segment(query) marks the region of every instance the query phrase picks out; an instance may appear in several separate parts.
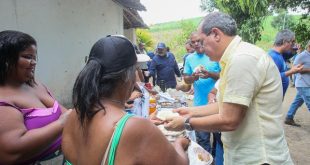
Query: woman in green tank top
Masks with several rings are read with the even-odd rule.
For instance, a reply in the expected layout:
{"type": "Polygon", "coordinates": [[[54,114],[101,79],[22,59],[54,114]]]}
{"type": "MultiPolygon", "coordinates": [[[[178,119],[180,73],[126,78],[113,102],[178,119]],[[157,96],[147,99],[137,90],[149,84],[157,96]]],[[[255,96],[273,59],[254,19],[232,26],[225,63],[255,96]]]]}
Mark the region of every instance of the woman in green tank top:
{"type": "Polygon", "coordinates": [[[79,74],[74,85],[72,98],[75,111],[71,113],[65,125],[63,133],[62,149],[68,164],[81,165],[117,165],[150,164],[171,165],[175,164],[180,165],[184,165],[188,164],[188,160],[185,150],[188,145],[188,140],[184,138],[177,139],[173,146],[156,127],[149,120],[133,116],[125,113],[124,106],[132,91],[136,80],[135,75],[137,58],[132,43],[124,37],[118,36],[108,36],[97,41],[92,48],[89,57],[87,64],[79,74]]]}

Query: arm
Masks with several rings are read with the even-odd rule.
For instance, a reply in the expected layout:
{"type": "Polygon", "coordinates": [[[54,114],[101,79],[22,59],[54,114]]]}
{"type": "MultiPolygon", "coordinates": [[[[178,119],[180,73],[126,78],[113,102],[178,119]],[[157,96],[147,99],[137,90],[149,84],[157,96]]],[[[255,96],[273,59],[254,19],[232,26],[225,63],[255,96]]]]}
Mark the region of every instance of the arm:
{"type": "Polygon", "coordinates": [[[180,90],[184,92],[188,92],[191,88],[191,86],[192,85],[183,83],[179,85],[177,83],[176,90],[180,90]]]}
{"type": "Polygon", "coordinates": [[[184,74],[184,79],[185,83],[189,84],[193,84],[195,81],[199,79],[199,76],[194,74],[192,75],[190,75],[184,74]]]}
{"type": "Polygon", "coordinates": [[[201,69],[201,73],[199,73],[199,77],[202,78],[211,78],[215,80],[218,80],[219,79],[219,75],[221,68],[220,70],[220,66],[218,62],[213,63],[215,64],[209,64],[213,66],[212,69],[213,67],[212,71],[208,71],[204,68],[201,69]]]}
{"type": "Polygon", "coordinates": [[[60,136],[63,128],[63,125],[68,115],[72,111],[68,111],[61,116],[58,120],[53,122],[48,125],[41,128],[30,130],[28,131],[25,126],[23,116],[19,111],[11,107],[1,107],[0,114],[1,119],[0,122],[0,157],[1,163],[8,164],[14,164],[25,161],[33,157],[38,154],[44,150],[54,141],[60,136]]]}
{"type": "Polygon", "coordinates": [[[200,71],[202,72],[197,74],[200,76],[198,77],[203,78],[213,78],[214,80],[218,80],[219,78],[219,73],[215,72],[210,72],[204,69],[200,71]]]}
{"type": "Polygon", "coordinates": [[[284,62],[285,64],[284,60],[283,60],[276,58],[276,55],[272,54],[270,54],[280,73],[281,78],[282,80],[286,77],[291,75],[297,72],[297,70],[296,72],[297,68],[293,66],[290,70],[287,71],[285,70],[283,65],[285,65],[284,62]]]}
{"type": "Polygon", "coordinates": [[[213,72],[209,72],[209,77],[213,78],[214,80],[218,80],[219,78],[219,73],[213,72]]]}
{"type": "Polygon", "coordinates": [[[188,56],[186,61],[185,59],[184,72],[184,82],[188,84],[192,84],[197,80],[199,79],[198,75],[194,75],[193,73],[193,69],[191,68],[190,61],[191,61],[189,57],[188,56]]]}
{"type": "Polygon", "coordinates": [[[187,117],[202,117],[211,115],[216,114],[218,114],[218,103],[214,103],[212,104],[205,105],[203,106],[187,107],[183,107],[173,110],[173,111],[178,113],[182,116],[187,117]]]}
{"type": "MultiPolygon", "coordinates": [[[[200,130],[213,131],[232,131],[236,129],[243,120],[247,109],[255,95],[255,90],[261,78],[265,78],[260,74],[260,67],[253,67],[250,71],[251,66],[256,66],[257,61],[258,60],[250,56],[245,56],[241,55],[231,60],[231,64],[224,79],[226,82],[225,91],[222,93],[220,93],[221,99],[220,101],[221,109],[218,113],[213,113],[219,110],[219,104],[214,103],[203,107],[206,108],[205,113],[201,112],[201,107],[196,108],[197,110],[192,112],[194,117],[199,116],[205,115],[205,117],[195,118],[191,119],[189,123],[193,124],[194,129],[200,130]],[[210,109],[213,114],[206,116],[206,114],[210,109]],[[242,73],[243,81],[240,81],[240,73],[242,73]]],[[[179,119],[174,119],[169,123],[167,125],[168,128],[173,129],[184,129],[184,118],[179,119]]]]}
{"type": "Polygon", "coordinates": [[[245,116],[247,108],[247,107],[242,105],[229,103],[223,103],[223,107],[222,111],[218,114],[216,114],[204,117],[198,118],[191,118],[190,123],[195,130],[202,130],[211,132],[214,131],[233,131],[237,129],[239,125],[243,120],[245,116]]]}
{"type": "Polygon", "coordinates": [[[154,59],[151,61],[151,63],[149,69],[150,74],[151,76],[155,76],[156,70],[156,63],[154,59]]]}
{"type": "MultiPolygon", "coordinates": [[[[201,117],[195,117],[191,118],[189,122],[194,130],[201,130],[210,132],[219,131],[223,132],[224,131],[232,131],[236,130],[242,121],[245,116],[247,107],[239,104],[224,103],[223,108],[221,112],[217,114],[212,114],[207,116],[201,117]]],[[[184,125],[186,118],[182,117],[175,117],[177,118],[170,119],[169,123],[165,125],[166,128],[170,130],[185,130],[184,125]]],[[[210,111],[208,110],[210,109],[206,110],[204,111],[210,111]]],[[[216,106],[219,104],[215,104],[216,106]]]]}
{"type": "Polygon", "coordinates": [[[281,73],[281,77],[284,76],[289,76],[296,73],[302,72],[303,68],[303,65],[302,64],[298,64],[298,65],[291,66],[293,67],[289,70],[285,72],[283,72],[281,73]]]}
{"type": "Polygon", "coordinates": [[[175,59],[174,60],[174,70],[175,74],[179,77],[181,77],[181,73],[179,69],[178,65],[175,59]]]}
{"type": "Polygon", "coordinates": [[[310,68],[303,68],[299,73],[303,74],[310,73],[310,68]]]}

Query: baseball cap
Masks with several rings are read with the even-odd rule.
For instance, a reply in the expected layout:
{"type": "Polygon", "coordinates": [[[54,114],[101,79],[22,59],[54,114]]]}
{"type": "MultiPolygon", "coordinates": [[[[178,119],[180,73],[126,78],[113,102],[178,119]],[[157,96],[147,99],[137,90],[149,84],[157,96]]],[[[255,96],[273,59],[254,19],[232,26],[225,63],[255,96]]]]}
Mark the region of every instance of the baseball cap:
{"type": "Polygon", "coordinates": [[[137,62],[137,58],[133,44],[125,37],[120,35],[108,35],[108,36],[100,39],[94,44],[91,50],[89,57],[89,61],[95,60],[96,61],[104,68],[104,73],[109,73],[118,71],[122,69],[124,69],[136,64],[137,62]]]}
{"type": "Polygon", "coordinates": [[[157,49],[162,49],[166,48],[166,45],[163,43],[158,43],[157,45],[157,49]]]}

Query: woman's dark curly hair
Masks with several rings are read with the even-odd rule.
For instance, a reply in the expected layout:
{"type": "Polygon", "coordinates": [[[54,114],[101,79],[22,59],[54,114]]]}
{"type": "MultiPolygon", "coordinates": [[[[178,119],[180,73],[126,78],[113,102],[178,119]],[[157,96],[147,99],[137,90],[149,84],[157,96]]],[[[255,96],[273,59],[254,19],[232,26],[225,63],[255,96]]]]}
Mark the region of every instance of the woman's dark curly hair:
{"type": "MultiPolygon", "coordinates": [[[[25,50],[29,47],[33,45],[36,46],[37,44],[34,38],[27,34],[22,32],[10,30],[5,30],[7,31],[1,31],[0,34],[0,85],[4,85],[7,78],[12,70],[14,70],[18,61],[19,55],[19,53],[25,50]]],[[[33,79],[26,83],[29,84],[27,85],[33,86],[35,83],[34,79],[33,79]]]]}

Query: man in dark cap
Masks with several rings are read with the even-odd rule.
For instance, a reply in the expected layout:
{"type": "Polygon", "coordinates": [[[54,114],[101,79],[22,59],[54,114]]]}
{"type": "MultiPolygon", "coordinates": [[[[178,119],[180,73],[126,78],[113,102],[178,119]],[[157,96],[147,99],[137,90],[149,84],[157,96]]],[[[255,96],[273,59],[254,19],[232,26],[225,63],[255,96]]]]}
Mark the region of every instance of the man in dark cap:
{"type": "Polygon", "coordinates": [[[175,73],[179,78],[181,75],[178,66],[175,59],[174,55],[166,50],[166,45],[163,43],[158,43],[157,45],[156,56],[154,56],[149,69],[150,71],[150,75],[155,76],[155,73],[157,77],[156,84],[158,85],[163,82],[166,88],[175,88],[177,83],[176,84],[176,80],[175,73]]]}
{"type": "Polygon", "coordinates": [[[145,43],[141,42],[140,42],[138,46],[139,46],[139,52],[142,54],[147,54],[147,52],[145,48],[145,43]]]}

